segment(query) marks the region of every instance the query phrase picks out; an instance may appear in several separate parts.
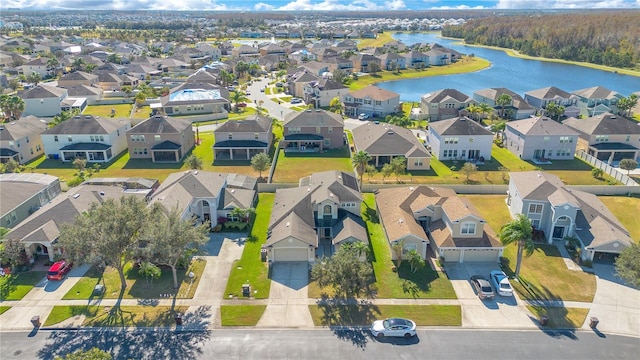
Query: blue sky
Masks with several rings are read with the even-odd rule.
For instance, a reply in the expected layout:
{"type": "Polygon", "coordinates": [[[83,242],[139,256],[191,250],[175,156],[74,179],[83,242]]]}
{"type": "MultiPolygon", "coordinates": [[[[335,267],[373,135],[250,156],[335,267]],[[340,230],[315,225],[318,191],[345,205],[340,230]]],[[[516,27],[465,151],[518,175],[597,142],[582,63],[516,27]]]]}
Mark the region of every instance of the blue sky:
{"type": "Polygon", "coordinates": [[[93,9],[116,10],[221,10],[232,11],[236,10],[257,11],[303,11],[307,10],[344,11],[385,10],[416,10],[439,9],[471,9],[475,8],[494,9],[591,9],[614,8],[640,8],[640,0],[2,0],[0,8],[39,9],[93,9]]]}

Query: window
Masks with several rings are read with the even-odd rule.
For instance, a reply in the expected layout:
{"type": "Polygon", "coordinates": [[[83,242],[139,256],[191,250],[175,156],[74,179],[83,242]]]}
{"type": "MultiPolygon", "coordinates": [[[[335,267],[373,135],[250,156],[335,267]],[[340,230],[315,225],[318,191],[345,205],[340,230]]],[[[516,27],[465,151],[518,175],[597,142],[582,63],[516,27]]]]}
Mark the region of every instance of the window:
{"type": "Polygon", "coordinates": [[[365,105],[371,105],[372,101],[369,99],[365,99],[364,102],[365,105]]]}
{"type": "Polygon", "coordinates": [[[56,134],[54,137],[54,142],[58,142],[59,140],[58,141],[58,137],[56,134]]]}
{"type": "Polygon", "coordinates": [[[321,128],[320,127],[316,127],[316,134],[320,134],[321,132],[321,128]]]}
{"type": "Polygon", "coordinates": [[[233,134],[231,133],[228,134],[228,139],[231,140],[233,139],[233,134]]]}
{"type": "Polygon", "coordinates": [[[596,135],[596,142],[608,142],[609,140],[608,135],[596,135]]]}
{"type": "Polygon", "coordinates": [[[259,133],[254,133],[254,139],[257,140],[259,139],[259,133]]]}
{"type": "Polygon", "coordinates": [[[132,142],[144,142],[145,140],[145,136],[143,135],[131,135],[130,137],[132,142]]]}
{"type": "Polygon", "coordinates": [[[331,205],[325,205],[323,209],[323,214],[326,215],[331,215],[332,213],[332,209],[331,205]]]}
{"type": "Polygon", "coordinates": [[[405,243],[403,249],[403,255],[408,253],[411,251],[417,251],[417,244],[411,243],[405,243]]]}
{"type": "Polygon", "coordinates": [[[68,138],[67,136],[68,142],[72,142],[73,140],[72,141],[72,136],[68,136],[68,138]]]}
{"type": "Polygon", "coordinates": [[[459,140],[460,139],[456,137],[454,138],[445,138],[445,144],[457,144],[459,140]]]}
{"type": "Polygon", "coordinates": [[[239,220],[237,216],[235,216],[230,213],[229,212],[226,216],[227,220],[232,221],[237,221],[239,220]]]}
{"type": "Polygon", "coordinates": [[[154,139],[156,143],[157,142],[161,141],[161,135],[154,135],[154,139]]]}
{"type": "Polygon", "coordinates": [[[573,141],[573,137],[567,136],[561,136],[560,139],[560,143],[572,143],[573,141]]]}
{"type": "Polygon", "coordinates": [[[455,108],[455,104],[451,103],[448,103],[444,105],[445,109],[453,109],[455,108]]]}
{"type": "MultiPolygon", "coordinates": [[[[30,142],[29,137],[26,137],[26,143],[29,143],[30,142]]],[[[627,138],[627,141],[629,141],[629,135],[627,138]]]]}
{"type": "Polygon", "coordinates": [[[423,166],[423,159],[421,158],[416,158],[414,161],[414,166],[423,166]]]}
{"type": "Polygon", "coordinates": [[[531,221],[532,226],[534,229],[538,229],[540,225],[540,220],[536,219],[534,219],[532,220],[531,221]]]}
{"type": "Polygon", "coordinates": [[[328,133],[332,134],[333,132],[333,127],[328,127],[328,133]]]}
{"type": "Polygon", "coordinates": [[[301,133],[301,128],[299,127],[289,127],[288,129],[288,133],[291,134],[297,134],[301,133]]]}
{"type": "Polygon", "coordinates": [[[100,141],[103,142],[104,142],[104,136],[101,135],[100,137],[100,141]]]}
{"type": "Polygon", "coordinates": [[[36,145],[36,151],[39,151],[37,152],[41,151],[41,147],[38,143],[38,145],[36,145]]]}
{"type": "Polygon", "coordinates": [[[531,203],[533,204],[529,204],[529,214],[540,214],[542,213],[543,205],[541,204],[535,204],[531,203]]]}
{"type": "Polygon", "coordinates": [[[474,222],[464,222],[466,223],[462,223],[461,230],[461,234],[471,235],[475,234],[476,230],[476,223],[474,222]]]}
{"type": "Polygon", "coordinates": [[[324,142],[323,143],[325,147],[329,147],[330,145],[330,139],[324,139],[324,142]]]}
{"type": "Polygon", "coordinates": [[[549,136],[545,136],[544,138],[544,142],[549,142],[550,141],[550,137],[549,136]]]}
{"type": "Polygon", "coordinates": [[[10,215],[11,215],[11,219],[12,221],[16,221],[17,220],[17,216],[15,211],[12,211],[10,215]]]}
{"type": "MultiPolygon", "coordinates": [[[[626,139],[625,141],[629,142],[630,140],[630,135],[628,135],[627,134],[626,139]]],[[[27,137],[27,141],[28,143],[28,139],[27,137]]]]}

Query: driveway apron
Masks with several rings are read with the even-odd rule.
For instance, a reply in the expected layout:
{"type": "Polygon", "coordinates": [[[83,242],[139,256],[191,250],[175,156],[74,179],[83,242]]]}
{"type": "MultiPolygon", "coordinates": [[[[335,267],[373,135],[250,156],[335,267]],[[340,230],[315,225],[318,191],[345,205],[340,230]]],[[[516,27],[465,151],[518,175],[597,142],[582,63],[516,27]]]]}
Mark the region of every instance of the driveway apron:
{"type": "Polygon", "coordinates": [[[259,327],[314,327],[308,306],[308,262],[283,262],[272,264],[271,275],[272,282],[270,290],[268,306],[257,325],[259,327]]]}

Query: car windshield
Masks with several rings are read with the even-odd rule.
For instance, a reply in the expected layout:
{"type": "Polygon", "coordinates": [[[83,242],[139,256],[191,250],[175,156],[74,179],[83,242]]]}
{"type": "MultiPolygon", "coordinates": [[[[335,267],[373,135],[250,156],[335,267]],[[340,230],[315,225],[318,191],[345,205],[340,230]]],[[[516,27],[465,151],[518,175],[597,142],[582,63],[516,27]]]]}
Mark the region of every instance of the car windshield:
{"type": "Polygon", "coordinates": [[[50,271],[49,270],[48,275],[57,275],[58,273],[58,271],[50,271]]]}
{"type": "Polygon", "coordinates": [[[483,286],[482,289],[483,292],[488,293],[492,292],[492,288],[489,286],[483,286]]]}
{"type": "Polygon", "coordinates": [[[510,290],[511,288],[510,284],[506,282],[501,282],[500,284],[500,288],[503,289],[505,289],[510,290]]]}

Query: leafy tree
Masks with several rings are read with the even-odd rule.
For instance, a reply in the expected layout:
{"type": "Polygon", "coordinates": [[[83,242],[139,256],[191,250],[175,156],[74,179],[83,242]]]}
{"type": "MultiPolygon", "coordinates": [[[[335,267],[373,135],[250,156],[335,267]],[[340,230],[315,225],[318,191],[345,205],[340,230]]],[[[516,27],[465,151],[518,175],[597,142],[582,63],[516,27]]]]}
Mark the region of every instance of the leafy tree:
{"type": "Polygon", "coordinates": [[[137,106],[143,106],[145,101],[147,100],[147,95],[143,92],[138,92],[135,97],[135,101],[137,106]]]}
{"type": "Polygon", "coordinates": [[[498,96],[498,97],[495,101],[496,105],[501,107],[501,113],[500,117],[505,119],[505,110],[507,106],[511,105],[512,101],[512,97],[510,95],[506,94],[502,94],[498,96]]]}
{"type": "Polygon", "coordinates": [[[72,164],[78,171],[84,171],[86,167],[87,161],[86,159],[82,158],[75,158],[72,164]]]}
{"type": "Polygon", "coordinates": [[[419,253],[414,249],[415,250],[410,250],[407,255],[409,263],[410,263],[412,273],[414,273],[418,271],[424,267],[426,263],[425,262],[425,261],[419,253]]]}
{"type": "Polygon", "coordinates": [[[235,207],[230,213],[230,215],[237,218],[238,220],[242,222],[249,223],[251,218],[255,213],[255,209],[253,208],[243,208],[235,207]]]}
{"type": "Polygon", "coordinates": [[[400,156],[398,157],[394,157],[391,161],[390,165],[391,164],[393,170],[393,174],[394,172],[396,176],[396,181],[400,180],[398,178],[406,173],[406,164],[407,160],[404,156],[400,156]]]}
{"type": "Polygon", "coordinates": [[[508,245],[513,243],[517,243],[517,258],[515,274],[518,278],[520,271],[523,254],[524,253],[528,256],[532,255],[535,249],[535,245],[532,238],[532,228],[531,221],[523,214],[517,214],[515,219],[504,225],[502,227],[499,233],[499,239],[503,245],[508,245]]]}
{"type": "Polygon", "coordinates": [[[234,75],[233,74],[228,72],[225,70],[221,70],[219,74],[219,78],[222,82],[223,86],[227,86],[232,83],[234,79],[234,75]]]}
{"type": "Polygon", "coordinates": [[[195,155],[196,154],[191,154],[191,155],[187,157],[184,161],[184,162],[188,167],[189,169],[196,170],[201,169],[203,168],[203,164],[202,159],[195,155]]]}
{"type": "Polygon", "coordinates": [[[506,128],[506,122],[504,121],[500,121],[491,125],[491,128],[493,132],[497,132],[496,133],[502,141],[504,139],[504,135],[506,128]]]}
{"type": "Polygon", "coordinates": [[[59,240],[60,246],[64,248],[69,258],[76,263],[91,263],[104,266],[111,266],[117,270],[121,281],[121,288],[123,292],[127,285],[124,273],[125,264],[133,259],[134,251],[138,249],[141,230],[149,221],[149,212],[145,200],[131,196],[124,196],[119,199],[107,199],[101,204],[93,203],[88,211],[77,217],[74,223],[64,224],[61,229],[59,240]]]}
{"type": "Polygon", "coordinates": [[[478,113],[479,115],[482,111],[479,105],[471,104],[465,109],[471,114],[471,116],[474,120],[478,120],[478,113]]]}
{"type": "Polygon", "coordinates": [[[47,124],[51,128],[73,117],[78,114],[79,114],[79,110],[77,109],[73,109],[75,110],[67,111],[63,111],[58,115],[54,116],[53,120],[47,124]]]}
{"type": "Polygon", "coordinates": [[[98,348],[95,347],[88,350],[84,350],[80,349],[68,354],[64,357],[56,356],[54,360],[113,360],[111,354],[98,348]]]}
{"type": "Polygon", "coordinates": [[[231,92],[231,99],[232,101],[235,105],[236,109],[238,108],[238,104],[241,102],[246,100],[247,99],[244,93],[243,93],[239,91],[235,91],[231,92]]]}
{"type": "Polygon", "coordinates": [[[20,168],[20,164],[15,160],[11,159],[4,163],[0,163],[2,171],[1,173],[13,173],[18,172],[20,168]]]}
{"type": "Polygon", "coordinates": [[[24,249],[24,245],[20,243],[19,239],[8,238],[10,239],[3,240],[1,244],[2,246],[2,251],[0,251],[0,264],[4,264],[8,263],[12,266],[21,266],[27,264],[28,260],[24,249]]]}
{"type": "Polygon", "coordinates": [[[318,285],[322,287],[331,286],[335,289],[336,297],[353,298],[363,293],[374,280],[373,273],[373,268],[369,262],[359,261],[360,253],[357,248],[348,244],[343,244],[331,258],[324,258],[314,264],[311,271],[311,277],[318,282],[318,285]]]}
{"type": "Polygon", "coordinates": [[[604,172],[602,169],[598,168],[593,168],[591,172],[593,177],[597,179],[601,179],[603,176],[604,172]]]}
{"type": "Polygon", "coordinates": [[[405,128],[410,126],[412,123],[411,119],[407,116],[394,116],[388,115],[385,119],[388,123],[405,128]]]}
{"type": "Polygon", "coordinates": [[[396,266],[397,269],[399,269],[404,259],[404,242],[405,241],[401,240],[396,242],[392,245],[391,249],[395,258],[396,266]]]}
{"type": "Polygon", "coordinates": [[[462,173],[465,174],[467,184],[470,180],[470,176],[478,171],[476,165],[470,162],[465,162],[461,170],[462,173]]]}
{"type": "Polygon", "coordinates": [[[20,81],[16,78],[12,78],[14,79],[9,80],[8,85],[8,87],[14,91],[17,91],[20,86],[20,81]]]}
{"type": "Polygon", "coordinates": [[[638,164],[635,160],[628,158],[625,159],[622,159],[619,164],[619,167],[624,170],[627,170],[627,175],[629,175],[631,170],[635,170],[638,166],[638,164]]]}
{"type": "Polygon", "coordinates": [[[640,287],[640,244],[633,242],[631,246],[623,250],[615,262],[615,268],[618,276],[630,284],[635,287],[640,287]]]}
{"type": "Polygon", "coordinates": [[[0,111],[2,111],[6,120],[18,120],[21,116],[25,108],[25,103],[23,99],[17,96],[11,96],[2,94],[4,95],[0,95],[0,111]]]}
{"type": "Polygon", "coordinates": [[[340,97],[337,96],[332,99],[331,100],[329,105],[330,107],[330,111],[340,114],[344,113],[343,112],[344,106],[340,98],[340,97]]]}
{"type": "Polygon", "coordinates": [[[42,77],[39,73],[35,72],[33,72],[27,76],[27,80],[35,86],[36,86],[42,81],[42,77]]]}
{"type": "Polygon", "coordinates": [[[73,61],[72,65],[72,69],[73,71],[78,70],[82,71],[83,70],[86,63],[83,58],[77,58],[73,61]]]}
{"type": "Polygon", "coordinates": [[[371,158],[367,152],[361,150],[352,155],[352,164],[356,169],[356,170],[359,175],[360,179],[360,183],[362,186],[362,181],[364,173],[369,162],[371,158]]]}
{"type": "Polygon", "coordinates": [[[625,98],[620,99],[617,104],[617,107],[621,115],[625,116],[629,116],[629,113],[632,108],[637,104],[638,100],[638,95],[634,94],[631,94],[631,95],[625,98]]]}
{"type": "Polygon", "coordinates": [[[553,118],[554,116],[556,117],[556,121],[560,121],[560,116],[564,115],[565,107],[563,106],[555,103],[555,102],[552,102],[548,103],[545,110],[548,112],[549,116],[553,118]]]}
{"type": "Polygon", "coordinates": [[[385,163],[381,169],[381,173],[383,177],[383,180],[391,175],[394,171],[394,170],[393,166],[389,163],[386,164],[385,163]]]}
{"type": "Polygon", "coordinates": [[[367,65],[367,72],[372,73],[370,74],[376,75],[380,70],[380,66],[377,62],[373,61],[367,65]]]}
{"type": "Polygon", "coordinates": [[[139,270],[139,274],[144,275],[148,284],[152,283],[153,280],[156,279],[160,278],[161,274],[161,269],[157,266],[150,262],[142,262],[140,265],[139,270]]]}
{"type": "Polygon", "coordinates": [[[480,103],[478,106],[482,115],[483,119],[486,115],[487,114],[491,113],[495,110],[489,104],[485,103],[480,103]]]}
{"type": "Polygon", "coordinates": [[[129,98],[132,92],[132,87],[128,85],[125,85],[121,87],[121,91],[124,93],[126,98],[129,98]]]}
{"type": "Polygon", "coordinates": [[[344,83],[348,77],[348,73],[345,71],[341,69],[337,69],[332,73],[333,79],[334,81],[340,83],[344,83]]]}
{"type": "Polygon", "coordinates": [[[251,166],[254,170],[259,172],[259,178],[262,178],[261,174],[268,169],[269,169],[271,161],[268,154],[262,152],[255,155],[251,158],[251,166]]]}
{"type": "Polygon", "coordinates": [[[375,166],[371,164],[369,164],[366,166],[366,170],[365,170],[369,178],[370,180],[371,178],[371,177],[375,176],[377,172],[377,170],[375,166]]]}

